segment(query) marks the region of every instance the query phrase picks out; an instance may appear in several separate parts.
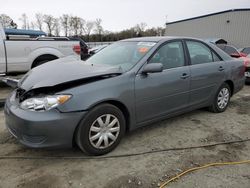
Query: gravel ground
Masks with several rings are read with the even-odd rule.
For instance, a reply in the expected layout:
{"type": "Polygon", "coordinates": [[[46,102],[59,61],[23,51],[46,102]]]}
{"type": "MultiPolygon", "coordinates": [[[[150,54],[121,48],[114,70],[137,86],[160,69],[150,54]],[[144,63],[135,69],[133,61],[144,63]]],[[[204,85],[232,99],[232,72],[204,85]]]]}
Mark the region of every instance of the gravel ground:
{"type": "MultiPolygon", "coordinates": [[[[33,188],[55,187],[62,188],[66,187],[107,188],[119,188],[156,187],[164,181],[186,169],[203,164],[214,162],[248,160],[250,159],[250,142],[217,146],[206,148],[193,149],[163,152],[121,158],[101,159],[6,159],[0,159],[0,188],[24,187],[33,188]]],[[[113,155],[128,154],[167,148],[186,147],[250,138],[250,86],[246,86],[243,90],[232,98],[231,103],[226,112],[219,114],[211,113],[204,110],[198,110],[142,128],[127,134],[118,147],[107,156],[113,155]]],[[[168,187],[177,188],[177,187],[228,188],[249,188],[250,182],[250,164],[243,164],[241,165],[213,167],[194,172],[187,175],[174,182],[170,183],[168,187]]],[[[0,156],[44,157],[53,156],[86,156],[77,149],[52,150],[44,149],[29,149],[16,142],[5,129],[3,112],[0,108],[0,156]]]]}

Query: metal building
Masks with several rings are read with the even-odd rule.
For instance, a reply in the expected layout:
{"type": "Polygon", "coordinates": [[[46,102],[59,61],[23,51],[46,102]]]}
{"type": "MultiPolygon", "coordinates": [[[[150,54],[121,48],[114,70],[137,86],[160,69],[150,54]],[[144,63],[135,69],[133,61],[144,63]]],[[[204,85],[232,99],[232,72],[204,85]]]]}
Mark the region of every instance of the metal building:
{"type": "Polygon", "coordinates": [[[250,9],[234,9],[201,16],[182,20],[173,22],[166,23],[166,31],[165,35],[172,36],[185,36],[199,38],[222,38],[226,40],[230,44],[235,46],[239,48],[243,47],[250,46],[250,9]]]}

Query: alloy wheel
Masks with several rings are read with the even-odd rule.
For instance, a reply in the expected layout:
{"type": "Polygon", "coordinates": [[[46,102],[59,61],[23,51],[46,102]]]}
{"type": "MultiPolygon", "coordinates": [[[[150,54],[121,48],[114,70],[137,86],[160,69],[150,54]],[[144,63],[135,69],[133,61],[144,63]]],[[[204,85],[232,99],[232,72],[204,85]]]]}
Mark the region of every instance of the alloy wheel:
{"type": "Polygon", "coordinates": [[[230,93],[228,89],[226,88],[222,88],[219,93],[217,99],[217,104],[220,109],[224,109],[227,105],[229,101],[230,93]]]}
{"type": "Polygon", "coordinates": [[[117,139],[119,135],[120,131],[120,123],[118,119],[118,118],[111,114],[106,114],[97,118],[92,124],[89,131],[89,140],[92,146],[96,148],[97,149],[105,149],[112,145],[117,139]]]}

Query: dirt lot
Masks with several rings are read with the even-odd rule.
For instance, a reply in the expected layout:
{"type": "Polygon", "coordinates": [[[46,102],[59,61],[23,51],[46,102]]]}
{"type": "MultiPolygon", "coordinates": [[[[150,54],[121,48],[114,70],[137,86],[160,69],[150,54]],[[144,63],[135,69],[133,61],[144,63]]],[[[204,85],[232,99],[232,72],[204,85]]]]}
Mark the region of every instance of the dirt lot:
{"type": "MultiPolygon", "coordinates": [[[[5,129],[3,112],[0,108],[0,156],[6,156],[41,157],[38,159],[0,159],[0,188],[17,187],[56,187],[60,188],[69,187],[85,187],[89,188],[94,187],[114,188],[139,187],[155,187],[165,180],[181,171],[191,167],[212,162],[250,160],[250,142],[204,148],[163,152],[119,158],[101,159],[42,159],[42,157],[57,156],[73,156],[71,157],[86,156],[77,149],[54,150],[30,149],[23,146],[16,142],[5,129]]],[[[206,144],[250,138],[250,86],[246,86],[243,91],[234,96],[227,111],[221,114],[210,113],[205,110],[199,110],[161,122],[152,125],[127,134],[117,149],[108,155],[130,154],[134,153],[169,148],[195,146],[206,144]]],[[[189,174],[170,184],[168,187],[195,187],[210,188],[215,187],[236,188],[249,188],[250,184],[250,164],[241,164],[243,165],[213,167],[205,169],[189,174]]]]}

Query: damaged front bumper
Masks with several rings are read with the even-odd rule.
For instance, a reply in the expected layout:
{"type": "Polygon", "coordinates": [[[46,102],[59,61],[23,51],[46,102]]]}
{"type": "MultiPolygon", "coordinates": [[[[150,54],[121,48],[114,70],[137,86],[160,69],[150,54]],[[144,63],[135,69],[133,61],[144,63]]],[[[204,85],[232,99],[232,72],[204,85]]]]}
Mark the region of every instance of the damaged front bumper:
{"type": "Polygon", "coordinates": [[[7,98],[4,111],[5,115],[6,126],[10,133],[21,143],[29,147],[37,148],[50,147],[72,147],[74,132],[77,126],[80,121],[84,116],[86,112],[80,112],[62,113],[55,109],[43,112],[27,111],[20,108],[18,103],[15,99],[14,94],[7,98]]]}

